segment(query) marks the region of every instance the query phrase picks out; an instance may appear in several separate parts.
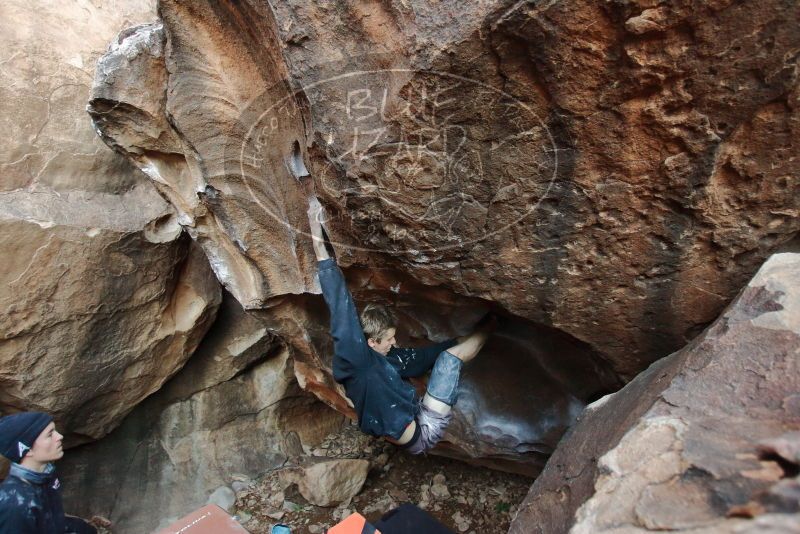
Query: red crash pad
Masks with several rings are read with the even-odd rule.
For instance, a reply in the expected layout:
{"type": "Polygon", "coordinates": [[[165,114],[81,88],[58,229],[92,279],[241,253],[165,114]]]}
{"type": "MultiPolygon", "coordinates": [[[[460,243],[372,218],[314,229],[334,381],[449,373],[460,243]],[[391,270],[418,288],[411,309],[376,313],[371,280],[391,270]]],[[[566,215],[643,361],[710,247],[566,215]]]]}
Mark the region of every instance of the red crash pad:
{"type": "Polygon", "coordinates": [[[353,513],[341,522],[331,528],[327,532],[327,534],[380,534],[380,531],[375,529],[375,527],[368,523],[364,517],[357,513],[353,513]]]}
{"type": "Polygon", "coordinates": [[[215,505],[206,505],[173,523],[167,527],[156,532],[156,534],[250,534],[236,520],[219,507],[215,505]]]}

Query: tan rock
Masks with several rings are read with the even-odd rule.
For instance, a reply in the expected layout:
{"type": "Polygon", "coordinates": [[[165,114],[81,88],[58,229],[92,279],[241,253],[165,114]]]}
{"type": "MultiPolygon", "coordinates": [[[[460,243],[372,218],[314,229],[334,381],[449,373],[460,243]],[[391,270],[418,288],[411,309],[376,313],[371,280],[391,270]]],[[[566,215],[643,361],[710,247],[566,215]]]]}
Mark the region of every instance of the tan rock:
{"type": "MultiPolygon", "coordinates": [[[[247,306],[286,292],[313,291],[312,262],[308,262],[303,203],[284,163],[295,139],[306,156],[322,197],[336,215],[330,226],[345,260],[376,265],[380,256],[420,280],[503,304],[512,313],[565,330],[610,357],[628,376],[682,344],[720,311],[765,256],[798,231],[791,157],[770,166],[772,154],[791,153],[795,109],[774,104],[779,94],[789,99],[796,84],[782,54],[797,44],[790,23],[777,23],[767,45],[745,31],[776,12],[792,18],[785,6],[715,5],[706,12],[643,5],[635,16],[636,6],[573,2],[495,12],[491,2],[459,8],[447,1],[431,6],[321,6],[284,0],[268,11],[256,4],[234,8],[226,16],[200,1],[190,10],[179,2],[163,2],[161,13],[168,44],[167,110],[184,143],[193,187],[214,189],[202,203],[269,285],[252,285],[231,257],[223,261],[233,274],[226,284],[247,306]],[[638,17],[665,29],[651,42],[620,43],[616,23],[638,17]],[[246,18],[256,31],[241,31],[234,25],[217,24],[218,17],[234,16],[238,9],[248,9],[246,18]],[[751,213],[756,230],[746,228],[730,209],[738,202],[751,213]],[[639,320],[666,312],[670,300],[665,294],[678,295],[671,321],[639,320]],[[572,114],[564,124],[547,118],[556,107],[572,114]],[[441,145],[442,135],[424,139],[446,127],[455,148],[441,145]],[[763,74],[764,84],[746,78],[750,64],[763,74]],[[286,77],[302,89],[296,99],[284,89],[286,77]],[[543,22],[558,39],[544,39],[537,30],[543,22]],[[767,185],[760,192],[746,185],[748,176],[767,185]],[[620,45],[633,62],[629,65],[614,56],[620,45]],[[749,35],[735,47],[722,42],[736,35],[749,35]],[[519,45],[536,52],[527,65],[519,45]],[[689,40],[677,21],[695,28],[689,40]],[[515,113],[499,112],[503,97],[515,113]],[[613,318],[604,330],[595,327],[601,318],[613,318]],[[634,96],[641,86],[652,89],[645,97],[634,96]],[[680,156],[680,166],[663,163],[680,156]],[[603,301],[602,313],[589,304],[603,301]],[[493,38],[483,39],[486,23],[493,38]],[[729,101],[729,86],[738,90],[729,101]]],[[[121,87],[102,97],[144,110],[156,109],[121,87]]],[[[153,98],[164,100],[164,75],[141,70],[153,98]]],[[[168,149],[144,142],[139,151],[168,149]]],[[[133,140],[109,131],[122,145],[133,140]]]]}
{"type": "MultiPolygon", "coordinates": [[[[121,532],[150,532],[205,504],[214,490],[235,485],[239,479],[255,480],[286,462],[287,455],[283,448],[282,434],[295,433],[304,444],[315,444],[341,423],[342,417],[299,389],[294,378],[288,352],[258,319],[245,312],[231,296],[227,294],[219,317],[191,359],[175,377],[133,410],[120,427],[102,440],[71,451],[60,464],[60,471],[68,489],[64,496],[67,508],[78,514],[105,513],[121,532]]],[[[284,495],[277,491],[279,500],[278,507],[283,503],[284,495]]]]}
{"type": "Polygon", "coordinates": [[[160,197],[152,184],[123,157],[105,149],[85,111],[94,65],[112,37],[128,24],[155,18],[155,2],[143,0],[87,5],[12,0],[0,6],[0,48],[6,52],[0,60],[4,83],[0,91],[0,122],[6,126],[6,141],[0,149],[0,241],[6,257],[0,270],[0,304],[5,312],[0,322],[0,410],[40,409],[53,413],[69,444],[99,438],[112,430],[137,403],[155,391],[184,364],[213,320],[220,297],[220,289],[204,257],[191,251],[173,208],[160,197]]]}
{"type": "Polygon", "coordinates": [[[312,504],[325,507],[334,506],[355,496],[362,488],[369,470],[369,461],[358,459],[336,459],[332,460],[316,460],[305,466],[284,469],[281,473],[281,478],[284,482],[297,484],[298,489],[305,499],[312,504]]]}
{"type": "Polygon", "coordinates": [[[95,440],[112,430],[138,402],[155,391],[184,364],[213,320],[220,298],[220,290],[204,256],[179,237],[172,213],[146,182],[124,195],[92,194],[90,204],[80,201],[90,196],[78,193],[33,195],[0,194],[3,246],[13,260],[4,264],[3,285],[13,291],[0,295],[0,301],[7,312],[1,326],[4,340],[0,345],[0,405],[5,409],[41,409],[52,413],[68,433],[95,440]],[[137,205],[139,213],[128,211],[137,205]]]}
{"type": "MultiPolygon", "coordinates": [[[[282,160],[299,136],[284,128],[284,143],[265,147],[274,165],[269,183],[253,176],[240,177],[239,166],[230,167],[232,154],[240,151],[241,139],[247,134],[238,114],[254,99],[281,79],[282,66],[277,45],[270,45],[268,31],[257,34],[266,42],[257,41],[256,35],[214,22],[212,8],[198,4],[191,9],[176,3],[164,3],[161,10],[167,29],[160,21],[121,32],[98,65],[89,111],[104,141],[127,157],[148,175],[178,211],[180,223],[203,247],[219,280],[247,308],[262,307],[269,297],[308,290],[310,283],[308,251],[298,251],[294,229],[282,219],[268,214],[268,206],[284,215],[294,214],[296,223],[305,217],[304,197],[282,160]],[[225,87],[233,92],[223,98],[230,101],[221,107],[216,93],[225,87]],[[250,56],[247,50],[262,50],[265,65],[250,56]],[[235,58],[235,65],[225,66],[226,58],[235,58]],[[211,25],[202,32],[194,24],[211,25]],[[247,34],[256,40],[240,40],[247,34]],[[218,77],[226,79],[220,86],[218,77]]],[[[263,26],[266,13],[259,7],[259,16],[252,21],[263,26]]],[[[263,161],[264,154],[250,157],[263,161]]]]}

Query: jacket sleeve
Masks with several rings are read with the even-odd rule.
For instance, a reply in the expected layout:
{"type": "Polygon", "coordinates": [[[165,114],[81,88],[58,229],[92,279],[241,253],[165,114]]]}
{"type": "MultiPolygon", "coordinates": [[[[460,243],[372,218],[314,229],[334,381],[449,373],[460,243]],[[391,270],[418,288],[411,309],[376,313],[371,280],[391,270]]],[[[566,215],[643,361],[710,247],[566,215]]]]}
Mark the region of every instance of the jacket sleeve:
{"type": "Polygon", "coordinates": [[[451,339],[422,348],[393,348],[387,356],[390,362],[398,371],[401,377],[406,378],[421,376],[427,372],[432,368],[441,352],[455,345],[457,340],[451,339]]]}
{"type": "Polygon", "coordinates": [[[37,534],[38,530],[34,519],[26,515],[23,508],[16,506],[12,506],[11,503],[0,503],[0,534],[37,534]]]}
{"type": "Polygon", "coordinates": [[[72,534],[97,534],[97,529],[82,519],[74,516],[65,515],[65,533],[72,534]]]}
{"type": "Polygon", "coordinates": [[[371,362],[370,351],[365,339],[353,300],[340,269],[332,258],[318,262],[320,283],[325,301],[330,312],[331,332],[334,342],[334,374],[337,379],[348,374],[351,368],[359,368],[368,366],[371,362]]]}

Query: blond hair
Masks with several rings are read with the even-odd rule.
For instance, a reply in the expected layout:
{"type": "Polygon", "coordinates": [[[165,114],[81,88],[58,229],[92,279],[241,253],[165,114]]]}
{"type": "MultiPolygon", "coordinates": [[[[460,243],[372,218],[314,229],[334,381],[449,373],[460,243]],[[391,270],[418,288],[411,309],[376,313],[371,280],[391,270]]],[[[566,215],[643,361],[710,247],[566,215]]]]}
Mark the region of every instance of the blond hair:
{"type": "Polygon", "coordinates": [[[361,313],[360,317],[362,328],[367,339],[373,339],[379,343],[384,335],[389,329],[396,327],[396,319],[390,310],[385,306],[378,304],[368,304],[361,313]]]}

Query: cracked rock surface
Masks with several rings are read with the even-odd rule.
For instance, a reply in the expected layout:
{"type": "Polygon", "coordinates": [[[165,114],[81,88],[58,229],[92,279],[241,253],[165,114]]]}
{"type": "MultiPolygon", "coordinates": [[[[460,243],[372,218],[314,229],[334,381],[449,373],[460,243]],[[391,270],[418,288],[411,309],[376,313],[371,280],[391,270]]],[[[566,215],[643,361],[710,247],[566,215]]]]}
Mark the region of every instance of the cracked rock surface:
{"type": "Polygon", "coordinates": [[[800,525],[800,493],[797,486],[800,415],[800,287],[800,254],[784,253],[770,258],[720,318],[688,347],[656,363],[621,390],[590,405],[563,441],[528,494],[511,526],[510,533],[626,533],[674,530],[700,533],[781,532],[785,525],[800,525]]]}
{"type": "Polygon", "coordinates": [[[0,273],[0,412],[39,409],[53,414],[69,445],[99,438],[111,431],[136,404],[155,391],[185,363],[212,322],[220,301],[220,287],[202,252],[183,235],[173,207],[163,200],[151,183],[123,157],[106,150],[85,110],[95,63],[115,34],[125,27],[155,17],[154,1],[122,1],[111,5],[12,0],[0,6],[0,123],[4,125],[5,140],[0,148],[0,245],[4,255],[0,273]]]}
{"type": "Polygon", "coordinates": [[[236,2],[162,0],[158,22],[122,33],[99,64],[89,109],[105,141],[147,172],[179,211],[181,223],[203,245],[221,282],[248,308],[263,308],[276,296],[317,292],[306,229],[304,193],[292,176],[288,159],[296,141],[330,215],[328,230],[344,265],[394,268],[427,285],[496,303],[513,315],[564,331],[606,358],[619,374],[629,379],[653,361],[681,347],[713,320],[769,254],[791,239],[798,231],[797,157],[799,36],[795,29],[796,2],[685,1],[658,6],[649,1],[469,2],[392,1],[376,3],[236,2]]]}
{"type": "Polygon", "coordinates": [[[103,439],[71,450],[60,463],[59,469],[66,488],[65,505],[71,512],[89,517],[98,513],[112,519],[115,532],[152,532],[212,501],[223,505],[236,489],[252,482],[271,470],[283,466],[289,456],[317,444],[328,433],[342,423],[341,416],[301,390],[294,379],[291,360],[285,347],[258,319],[245,312],[234,298],[226,293],[218,318],[191,359],[177,375],[133,410],[120,427],[103,439]]]}

